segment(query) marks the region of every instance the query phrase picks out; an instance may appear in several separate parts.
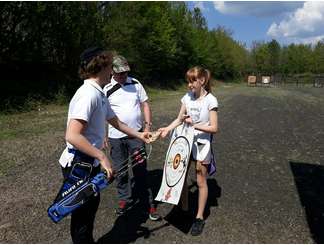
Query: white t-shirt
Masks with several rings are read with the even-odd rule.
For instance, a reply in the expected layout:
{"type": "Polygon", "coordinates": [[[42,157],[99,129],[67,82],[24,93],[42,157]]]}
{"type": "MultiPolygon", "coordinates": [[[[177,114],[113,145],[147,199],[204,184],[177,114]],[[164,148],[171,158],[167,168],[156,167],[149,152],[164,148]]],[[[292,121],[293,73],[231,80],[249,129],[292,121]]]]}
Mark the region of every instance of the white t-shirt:
{"type": "MultiPolygon", "coordinates": [[[[128,76],[126,82],[118,89],[109,95],[109,91],[119,86],[119,83],[112,78],[110,83],[104,87],[104,91],[107,96],[108,93],[108,100],[110,105],[112,109],[119,119],[130,127],[136,130],[140,130],[142,128],[142,124],[141,103],[145,102],[148,98],[148,97],[141,83],[137,80],[128,76]]],[[[108,138],[121,138],[127,136],[127,135],[110,125],[109,126],[108,138]]]]}
{"type": "Polygon", "coordinates": [[[188,92],[187,94],[182,97],[181,102],[185,105],[187,113],[191,118],[194,124],[199,123],[204,123],[208,124],[209,122],[209,111],[215,108],[218,108],[218,103],[217,98],[210,93],[209,93],[204,97],[201,99],[197,100],[191,92],[188,92]]]}
{"type": "MultiPolygon", "coordinates": [[[[186,108],[187,115],[190,116],[194,124],[198,123],[201,124],[209,125],[209,111],[213,109],[218,108],[218,102],[216,97],[209,93],[201,99],[197,100],[192,92],[188,92],[181,100],[182,104],[184,104],[186,108]]],[[[197,160],[202,161],[207,164],[210,162],[211,158],[211,134],[195,129],[194,132],[194,143],[192,147],[192,154],[194,159],[197,160]]]]}
{"type": "MultiPolygon", "coordinates": [[[[84,137],[94,146],[100,150],[103,145],[104,138],[105,132],[105,122],[115,116],[103,91],[103,89],[93,80],[89,79],[84,81],[84,84],[78,89],[73,97],[70,102],[69,107],[67,125],[71,119],[79,119],[83,120],[87,122],[87,126],[83,133],[84,137]]],[[[67,147],[62,154],[59,161],[62,166],[65,167],[70,165],[73,159],[74,155],[68,152],[67,148],[75,148],[71,144],[67,142],[67,147]]]]}

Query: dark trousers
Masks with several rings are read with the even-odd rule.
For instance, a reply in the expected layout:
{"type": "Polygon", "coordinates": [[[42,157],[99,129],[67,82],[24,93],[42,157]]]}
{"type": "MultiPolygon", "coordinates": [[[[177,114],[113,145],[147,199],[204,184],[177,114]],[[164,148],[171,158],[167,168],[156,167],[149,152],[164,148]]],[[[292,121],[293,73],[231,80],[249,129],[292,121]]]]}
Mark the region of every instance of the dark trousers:
{"type": "MultiPolygon", "coordinates": [[[[146,206],[149,207],[153,205],[153,197],[151,189],[148,188],[147,181],[147,177],[148,173],[147,168],[147,161],[139,164],[132,168],[133,177],[131,180],[128,172],[116,178],[118,196],[119,200],[122,200],[128,202],[139,199],[140,202],[146,206]]],[[[114,168],[116,171],[128,164],[127,160],[131,154],[139,148],[144,147],[144,143],[140,140],[135,138],[124,137],[119,139],[109,138],[111,149],[110,153],[113,163],[114,168]]]]}
{"type": "MultiPolygon", "coordinates": [[[[94,243],[93,234],[93,229],[95,217],[99,205],[100,199],[100,193],[99,195],[90,197],[90,199],[72,213],[71,218],[70,231],[73,243],[80,244],[90,243],[94,243]]],[[[76,154],[73,160],[72,165],[77,162],[84,161],[82,162],[93,163],[94,159],[86,155],[78,153],[80,154],[76,154]]],[[[65,167],[67,168],[62,168],[63,176],[66,181],[71,171],[72,167],[65,167]]],[[[100,172],[100,166],[92,168],[90,175],[90,177],[94,177],[96,175],[100,172]]]]}

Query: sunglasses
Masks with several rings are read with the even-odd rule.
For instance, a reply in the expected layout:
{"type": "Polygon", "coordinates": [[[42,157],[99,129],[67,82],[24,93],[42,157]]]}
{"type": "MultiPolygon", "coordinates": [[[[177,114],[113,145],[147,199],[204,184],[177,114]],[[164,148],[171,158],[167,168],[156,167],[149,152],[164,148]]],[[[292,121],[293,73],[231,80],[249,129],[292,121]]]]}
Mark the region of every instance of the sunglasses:
{"type": "Polygon", "coordinates": [[[114,73],[114,75],[119,76],[123,76],[128,74],[128,72],[121,72],[119,73],[114,73]]]}

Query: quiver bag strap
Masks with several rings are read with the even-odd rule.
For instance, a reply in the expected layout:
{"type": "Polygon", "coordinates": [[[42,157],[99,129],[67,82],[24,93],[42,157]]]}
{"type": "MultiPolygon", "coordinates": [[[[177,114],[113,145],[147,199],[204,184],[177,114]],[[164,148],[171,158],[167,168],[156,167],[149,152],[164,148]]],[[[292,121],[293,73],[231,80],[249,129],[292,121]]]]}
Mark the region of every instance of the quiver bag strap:
{"type": "Polygon", "coordinates": [[[121,88],[121,85],[118,83],[114,85],[111,89],[107,91],[106,97],[109,98],[110,95],[116,91],[121,88]]]}
{"type": "MultiPolygon", "coordinates": [[[[118,83],[114,85],[111,89],[107,91],[106,97],[109,98],[111,94],[112,94],[116,91],[122,87],[119,83],[118,83]]],[[[136,80],[132,79],[130,83],[125,83],[124,86],[138,84],[138,82],[136,80]]]]}

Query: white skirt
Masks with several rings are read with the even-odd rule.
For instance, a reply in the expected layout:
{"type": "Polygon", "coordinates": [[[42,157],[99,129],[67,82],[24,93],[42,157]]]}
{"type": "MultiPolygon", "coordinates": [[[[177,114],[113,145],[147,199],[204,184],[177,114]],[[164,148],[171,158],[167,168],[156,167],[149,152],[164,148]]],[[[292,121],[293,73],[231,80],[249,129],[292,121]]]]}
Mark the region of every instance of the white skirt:
{"type": "Polygon", "coordinates": [[[193,159],[197,161],[201,161],[204,164],[209,164],[211,161],[212,156],[211,145],[210,139],[205,137],[203,138],[195,136],[194,138],[194,142],[192,148],[192,155],[193,159]]]}

